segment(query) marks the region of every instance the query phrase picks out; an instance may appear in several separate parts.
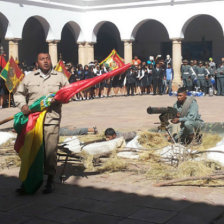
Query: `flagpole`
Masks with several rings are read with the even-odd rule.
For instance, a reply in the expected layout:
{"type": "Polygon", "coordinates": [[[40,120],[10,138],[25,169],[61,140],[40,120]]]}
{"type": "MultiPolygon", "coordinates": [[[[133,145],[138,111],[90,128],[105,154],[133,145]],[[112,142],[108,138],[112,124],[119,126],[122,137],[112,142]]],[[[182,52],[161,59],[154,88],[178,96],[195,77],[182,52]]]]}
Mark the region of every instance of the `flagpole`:
{"type": "Polygon", "coordinates": [[[5,119],[0,121],[0,125],[1,125],[10,121],[14,119],[14,116],[10,116],[12,117],[9,117],[5,119]]]}

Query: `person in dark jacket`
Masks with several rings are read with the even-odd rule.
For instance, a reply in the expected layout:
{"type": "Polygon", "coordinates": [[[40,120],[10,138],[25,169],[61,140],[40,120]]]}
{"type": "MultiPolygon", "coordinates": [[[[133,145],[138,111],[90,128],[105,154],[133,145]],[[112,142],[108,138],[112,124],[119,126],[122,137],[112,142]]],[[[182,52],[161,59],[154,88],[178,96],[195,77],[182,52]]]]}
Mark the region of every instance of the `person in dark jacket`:
{"type": "MultiPolygon", "coordinates": [[[[84,80],[84,72],[83,67],[80,63],[78,66],[77,73],[77,78],[76,79],[77,81],[84,80]]],[[[85,99],[83,91],[79,92],[77,95],[77,99],[81,100],[85,100],[85,99]]]]}
{"type": "Polygon", "coordinates": [[[134,69],[132,67],[131,69],[128,69],[127,73],[126,71],[126,76],[125,80],[126,79],[127,95],[128,96],[130,95],[130,91],[131,91],[131,95],[134,95],[134,88],[136,80],[136,76],[135,72],[136,73],[134,69]]]}
{"type": "Polygon", "coordinates": [[[158,90],[158,94],[162,95],[162,85],[164,77],[164,72],[161,68],[159,63],[156,64],[156,68],[154,68],[152,72],[153,84],[153,95],[157,95],[156,94],[158,90]]]}

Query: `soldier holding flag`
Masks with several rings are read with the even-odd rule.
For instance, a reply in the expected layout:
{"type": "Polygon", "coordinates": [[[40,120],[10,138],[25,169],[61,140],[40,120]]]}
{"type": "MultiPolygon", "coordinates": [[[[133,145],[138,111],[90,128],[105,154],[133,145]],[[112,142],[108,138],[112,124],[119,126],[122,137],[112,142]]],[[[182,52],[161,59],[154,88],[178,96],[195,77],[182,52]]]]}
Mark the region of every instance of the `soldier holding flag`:
{"type": "MultiPolygon", "coordinates": [[[[15,103],[21,110],[24,115],[28,115],[32,112],[30,111],[29,106],[41,97],[50,93],[54,93],[64,86],[69,84],[68,80],[63,74],[52,69],[52,65],[50,55],[47,53],[39,53],[37,59],[36,63],[39,69],[30,73],[29,76],[25,77],[18,87],[16,92],[14,96],[15,103]]],[[[58,140],[59,140],[59,128],[61,117],[61,105],[55,101],[50,107],[47,112],[44,122],[44,140],[45,152],[44,171],[48,178],[47,183],[43,192],[44,193],[51,193],[54,189],[54,178],[56,173],[57,159],[56,157],[58,140]]],[[[18,193],[25,193],[23,186],[18,189],[18,193]]]]}

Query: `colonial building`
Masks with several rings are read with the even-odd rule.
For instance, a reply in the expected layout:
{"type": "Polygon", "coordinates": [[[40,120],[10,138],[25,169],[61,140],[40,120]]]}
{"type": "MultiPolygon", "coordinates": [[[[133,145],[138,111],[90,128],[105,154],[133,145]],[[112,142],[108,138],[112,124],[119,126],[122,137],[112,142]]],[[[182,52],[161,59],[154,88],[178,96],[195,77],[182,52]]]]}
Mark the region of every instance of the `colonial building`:
{"type": "Polygon", "coordinates": [[[85,64],[96,59],[101,60],[107,56],[114,47],[122,57],[124,57],[126,62],[130,62],[133,56],[136,55],[143,60],[147,60],[150,55],[156,55],[161,54],[164,58],[166,54],[172,55],[175,74],[175,82],[179,83],[180,79],[179,73],[182,58],[206,60],[212,56],[217,63],[224,54],[224,40],[223,36],[224,16],[223,11],[224,5],[224,1],[212,0],[96,0],[0,0],[0,34],[1,44],[8,57],[12,56],[21,62],[23,61],[27,64],[33,64],[36,54],[42,50],[50,52],[54,66],[58,60],[60,54],[66,62],[80,63],[85,64]]]}

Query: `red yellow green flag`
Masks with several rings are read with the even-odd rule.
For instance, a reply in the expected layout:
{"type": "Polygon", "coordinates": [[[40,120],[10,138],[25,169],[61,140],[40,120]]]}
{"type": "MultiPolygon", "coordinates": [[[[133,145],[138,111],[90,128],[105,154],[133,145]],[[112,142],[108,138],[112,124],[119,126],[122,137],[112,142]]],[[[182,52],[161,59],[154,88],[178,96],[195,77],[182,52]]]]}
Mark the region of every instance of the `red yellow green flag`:
{"type": "Polygon", "coordinates": [[[108,57],[101,62],[100,65],[103,64],[107,67],[111,68],[109,69],[112,70],[122,67],[123,65],[124,67],[124,62],[123,58],[120,57],[118,53],[117,53],[115,49],[113,49],[111,53],[108,56],[108,57]]]}
{"type": "Polygon", "coordinates": [[[83,80],[71,84],[62,88],[55,93],[40,98],[36,101],[29,107],[32,113],[27,116],[20,112],[14,115],[14,128],[18,135],[14,147],[21,159],[21,166],[19,176],[23,187],[26,193],[31,194],[35,193],[39,188],[43,181],[44,155],[43,128],[45,115],[47,111],[46,109],[50,106],[52,98],[53,98],[61,103],[66,103],[77,93],[83,90],[95,85],[100,82],[104,80],[120,74],[127,70],[132,64],[127,64],[118,69],[87,80],[83,80]]]}
{"type": "Polygon", "coordinates": [[[68,69],[66,69],[64,64],[62,60],[59,60],[58,64],[56,65],[55,70],[61,72],[69,79],[71,75],[71,73],[66,70],[68,69]]]}
{"type": "Polygon", "coordinates": [[[5,84],[7,88],[10,93],[15,89],[22,79],[23,79],[24,75],[14,60],[12,56],[5,66],[1,72],[0,77],[1,77],[5,80],[5,84]]]}

